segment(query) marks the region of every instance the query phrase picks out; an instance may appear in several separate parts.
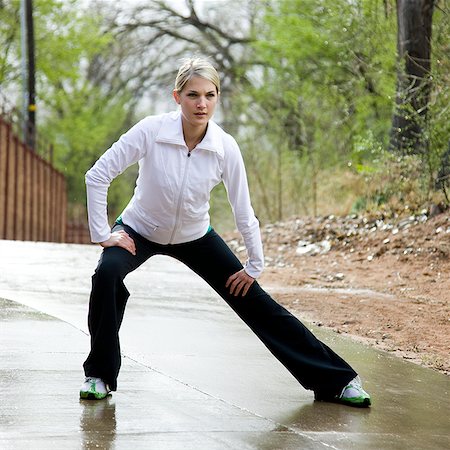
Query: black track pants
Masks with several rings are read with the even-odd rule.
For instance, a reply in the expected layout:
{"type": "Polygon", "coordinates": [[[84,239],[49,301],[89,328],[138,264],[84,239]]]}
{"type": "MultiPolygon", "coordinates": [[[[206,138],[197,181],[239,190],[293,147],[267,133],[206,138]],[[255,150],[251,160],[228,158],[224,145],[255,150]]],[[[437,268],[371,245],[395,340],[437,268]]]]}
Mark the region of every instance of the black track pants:
{"type": "Polygon", "coordinates": [[[148,241],[126,225],[116,224],[113,231],[123,229],[135,240],[136,256],[119,247],[105,248],[93,277],[89,308],[88,323],[91,336],[91,351],[84,365],[85,375],[102,378],[115,391],[121,362],[119,338],[119,330],[129,294],[123,282],[126,275],[138,267],[152,256],[158,254],[168,255],[184,263],[205,280],[228,304],[300,383],[303,387],[325,395],[333,395],[339,393],[346,384],[356,376],[356,372],[340,357],[318,339],[296,318],[283,307],[274,301],[255,281],[244,298],[231,296],[225,286],[228,277],[242,269],[242,265],[218,234],[212,229],[204,237],[188,243],[169,245],[161,245],[148,241]]]}

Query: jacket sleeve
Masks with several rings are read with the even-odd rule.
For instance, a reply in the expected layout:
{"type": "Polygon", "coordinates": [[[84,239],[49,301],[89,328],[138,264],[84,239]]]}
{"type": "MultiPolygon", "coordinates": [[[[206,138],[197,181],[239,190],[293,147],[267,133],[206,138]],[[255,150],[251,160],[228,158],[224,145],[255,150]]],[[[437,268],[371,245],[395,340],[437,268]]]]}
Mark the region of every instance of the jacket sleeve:
{"type": "Polygon", "coordinates": [[[253,278],[259,277],[264,268],[264,261],[263,250],[260,231],[259,222],[255,215],[252,207],[245,168],[242,156],[239,148],[236,142],[230,137],[231,140],[226,147],[224,158],[223,180],[234,216],[236,225],[243,238],[247,250],[248,258],[244,266],[245,271],[253,278]]]}
{"type": "Polygon", "coordinates": [[[146,119],[143,119],[135,125],[127,132],[120,137],[97,161],[91,169],[85,175],[87,198],[88,221],[92,242],[97,243],[108,240],[111,235],[110,227],[108,223],[107,208],[107,193],[112,180],[122,173],[125,169],[133,164],[143,157],[146,151],[148,145],[146,127],[146,119]]]}

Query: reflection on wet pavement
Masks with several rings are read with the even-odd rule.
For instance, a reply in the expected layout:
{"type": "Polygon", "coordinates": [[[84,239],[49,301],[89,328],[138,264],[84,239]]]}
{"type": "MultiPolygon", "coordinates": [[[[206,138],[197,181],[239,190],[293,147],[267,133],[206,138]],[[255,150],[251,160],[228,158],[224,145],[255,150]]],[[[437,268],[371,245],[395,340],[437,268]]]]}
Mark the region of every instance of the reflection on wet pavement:
{"type": "Polygon", "coordinates": [[[110,397],[104,401],[98,402],[99,401],[80,400],[80,404],[82,411],[80,418],[80,427],[82,443],[83,450],[91,450],[101,448],[107,450],[114,448],[114,444],[116,432],[116,424],[115,401],[110,397]]]}

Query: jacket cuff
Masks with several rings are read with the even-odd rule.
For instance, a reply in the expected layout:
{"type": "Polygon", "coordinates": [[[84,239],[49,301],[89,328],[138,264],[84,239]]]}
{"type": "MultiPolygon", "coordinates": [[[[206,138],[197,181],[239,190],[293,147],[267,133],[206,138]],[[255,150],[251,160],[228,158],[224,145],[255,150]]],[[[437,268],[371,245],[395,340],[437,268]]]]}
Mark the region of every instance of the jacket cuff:
{"type": "Polygon", "coordinates": [[[259,268],[254,267],[249,261],[247,261],[244,266],[244,269],[247,274],[253,278],[257,279],[262,273],[263,272],[263,268],[257,269],[259,268]]]}

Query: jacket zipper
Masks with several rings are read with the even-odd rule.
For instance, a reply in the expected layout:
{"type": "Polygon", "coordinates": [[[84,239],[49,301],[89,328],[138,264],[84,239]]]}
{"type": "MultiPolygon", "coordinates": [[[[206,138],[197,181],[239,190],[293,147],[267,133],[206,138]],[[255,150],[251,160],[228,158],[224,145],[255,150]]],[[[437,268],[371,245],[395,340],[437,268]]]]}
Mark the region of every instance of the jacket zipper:
{"type": "Polygon", "coordinates": [[[172,244],[173,242],[174,237],[179,225],[179,219],[182,201],[184,196],[184,191],[187,179],[188,168],[190,159],[191,153],[192,152],[188,151],[187,158],[185,165],[183,178],[182,183],[180,190],[180,194],[178,200],[176,212],[176,217],[175,224],[168,244],[172,244]]]}

